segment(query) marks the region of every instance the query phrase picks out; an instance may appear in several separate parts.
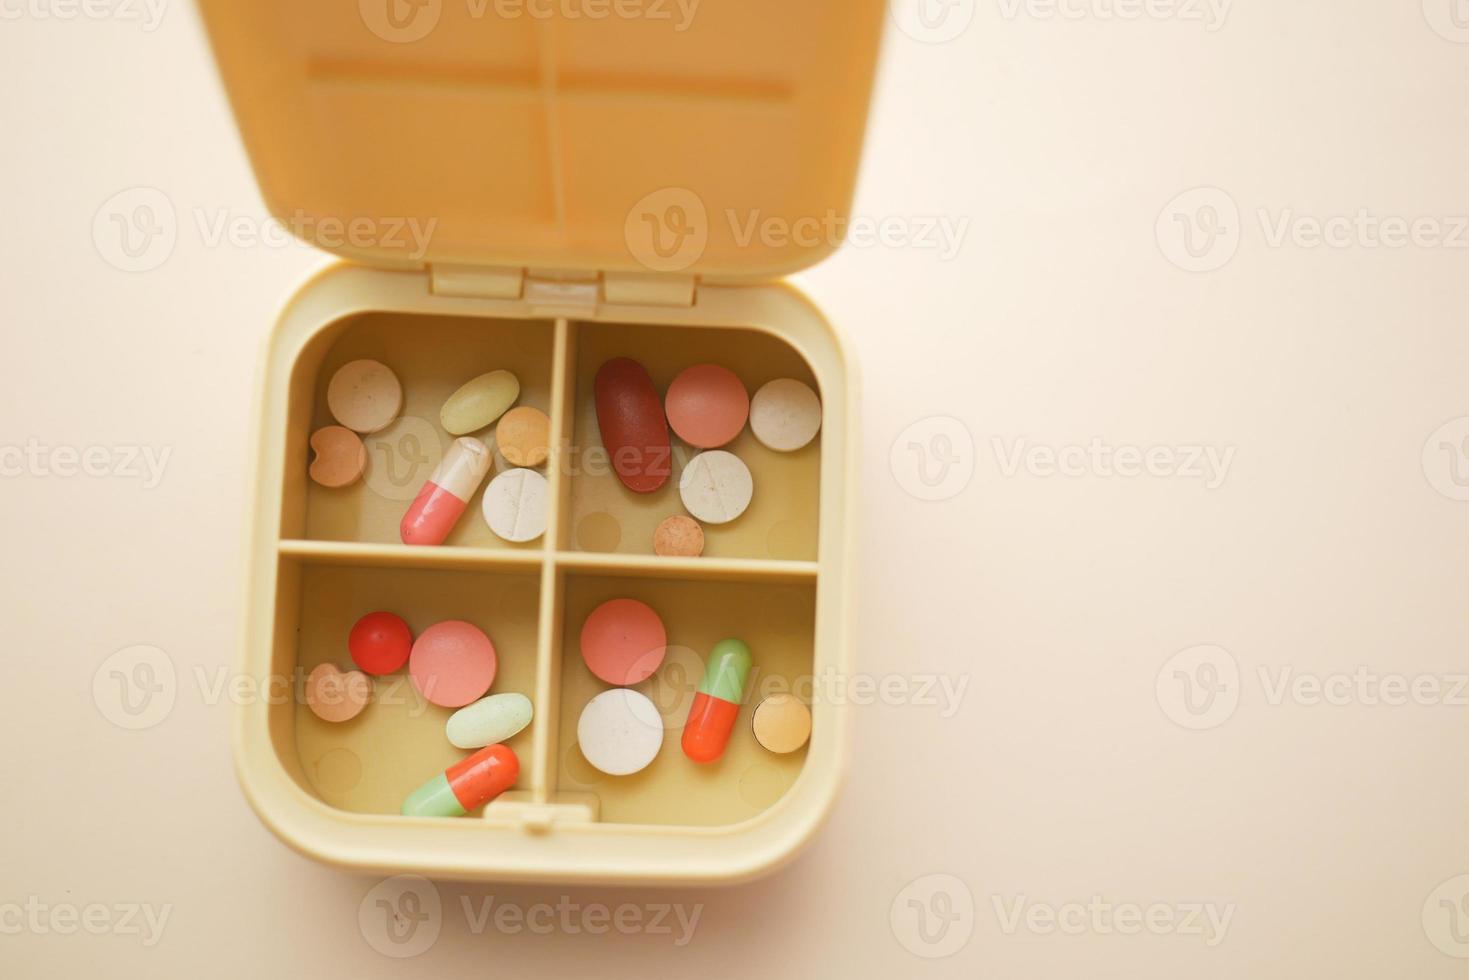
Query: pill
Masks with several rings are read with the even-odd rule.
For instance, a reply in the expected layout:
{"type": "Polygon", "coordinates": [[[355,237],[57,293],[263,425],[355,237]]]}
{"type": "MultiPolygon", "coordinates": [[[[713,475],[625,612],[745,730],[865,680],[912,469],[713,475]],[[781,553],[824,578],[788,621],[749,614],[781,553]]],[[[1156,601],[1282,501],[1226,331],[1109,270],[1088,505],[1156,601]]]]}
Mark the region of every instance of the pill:
{"type": "Polygon", "coordinates": [[[412,645],[409,661],[409,672],[415,687],[430,703],[446,707],[459,708],[484,696],[493,682],[497,669],[497,655],[493,643],[483,631],[468,622],[453,620],[438,623],[425,630],[412,645]]]}
{"type": "Polygon", "coordinates": [[[732,371],[716,364],[700,364],[686,368],[677,375],[669,386],[665,401],[668,422],[675,433],[691,446],[708,449],[723,446],[738,436],[743,429],[750,412],[750,398],[744,385],[732,371]]]}
{"type": "Polygon", "coordinates": [[[519,760],[510,748],[501,744],[494,744],[481,749],[453,765],[409,794],[402,806],[402,814],[408,816],[441,817],[459,817],[491,800],[515,784],[519,774],[519,760]]]}
{"type": "Polygon", "coordinates": [[[312,480],[325,487],[338,488],[350,485],[360,477],[366,465],[366,450],[360,437],[350,429],[334,425],[318,429],[310,436],[309,444],[315,456],[309,467],[309,474],[312,480]]]}
{"type": "Polygon", "coordinates": [[[327,403],[332,416],[343,426],[358,433],[368,434],[380,431],[392,423],[398,416],[402,407],[403,393],[398,378],[386,365],[374,360],[364,359],[349,362],[336,371],[328,384],[327,403]]]}
{"type": "Polygon", "coordinates": [[[360,671],[342,671],[332,663],[323,663],[314,668],[308,675],[305,686],[305,698],[312,712],[324,721],[335,723],[347,721],[359,715],[370,700],[372,689],[371,680],[360,671]]]}
{"type": "Polygon", "coordinates": [[[681,743],[685,756],[698,763],[711,763],[722,756],[737,718],[752,661],[749,646],[737,639],[724,639],[715,644],[708,659],[685,725],[681,743]]]}
{"type": "Polygon", "coordinates": [[[615,688],[603,692],[592,699],[583,710],[578,722],[577,735],[582,754],[593,767],[606,774],[616,776],[627,775],[640,771],[652,762],[661,748],[664,731],[662,720],[653,702],[643,694],[627,688],[615,688]]]}
{"type": "Polygon", "coordinates": [[[482,513],[491,530],[500,538],[513,542],[527,542],[541,536],[547,530],[549,491],[545,477],[535,470],[518,468],[509,470],[496,476],[487,487],[482,500],[482,513]]]}
{"type": "Polygon", "coordinates": [[[402,618],[390,612],[378,611],[362,616],[353,626],[348,637],[348,648],[352,659],[358,668],[372,675],[387,675],[399,670],[408,661],[413,643],[411,630],[402,618]]]}
{"type": "Polygon", "coordinates": [[[491,467],[492,453],[484,443],[474,437],[462,437],[453,443],[411,504],[400,525],[400,537],[405,544],[424,545],[439,545],[446,539],[491,467]]]}
{"type": "Polygon", "coordinates": [[[780,754],[794,752],[806,743],[810,735],[812,722],[810,710],[798,699],[787,692],[768,697],[757,706],[752,717],[752,728],[757,741],[769,751],[780,754]]]}
{"type": "Polygon", "coordinates": [[[656,554],[662,556],[696,557],[702,554],[705,541],[703,529],[698,522],[684,515],[675,515],[664,519],[655,529],[653,545],[656,554]]]}
{"type": "Polygon", "coordinates": [[[822,408],[819,398],[809,386],[795,379],[786,378],[771,381],[761,387],[756,393],[750,407],[750,426],[756,438],[768,448],[782,452],[791,452],[806,446],[817,435],[822,423],[822,408]]]}
{"type": "Polygon", "coordinates": [[[645,367],[630,358],[614,358],[601,365],[594,381],[596,413],[603,446],[619,479],[630,490],[641,493],[655,492],[666,483],[671,473],[671,444],[662,404],[645,367]]]}
{"type": "Polygon", "coordinates": [[[515,375],[505,370],[496,370],[478,376],[465,383],[450,396],[441,409],[441,424],[452,435],[462,435],[487,427],[496,421],[519,398],[520,384],[515,375]]]}
{"type": "Polygon", "coordinates": [[[739,458],[724,450],[709,450],[696,455],[684,469],[680,481],[680,494],[685,507],[694,518],[708,524],[723,524],[738,518],[749,506],[753,493],[753,481],[749,469],[739,458]]]}
{"type": "Polygon", "coordinates": [[[537,409],[527,406],[521,406],[509,410],[500,419],[496,429],[496,445],[505,460],[514,466],[535,467],[545,462],[549,454],[550,420],[546,414],[537,409]]]}
{"type": "Polygon", "coordinates": [[[477,748],[506,741],[524,729],[530,723],[533,714],[532,703],[525,695],[518,693],[504,693],[488,696],[460,709],[450,716],[446,724],[446,736],[454,746],[466,749],[477,748]]]}
{"type": "Polygon", "coordinates": [[[585,619],[580,636],[580,649],[585,662],[593,674],[607,683],[617,685],[633,685],[645,680],[659,668],[666,654],[667,634],[663,621],[651,607],[640,601],[629,598],[617,598],[602,603],[585,619]]]}

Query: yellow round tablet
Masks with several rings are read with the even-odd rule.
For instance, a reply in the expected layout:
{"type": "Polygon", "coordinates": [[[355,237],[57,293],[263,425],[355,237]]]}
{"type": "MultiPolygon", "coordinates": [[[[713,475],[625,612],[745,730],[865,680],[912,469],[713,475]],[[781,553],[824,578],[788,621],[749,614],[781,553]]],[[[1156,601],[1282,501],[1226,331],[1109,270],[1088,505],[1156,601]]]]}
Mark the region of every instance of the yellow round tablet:
{"type": "Polygon", "coordinates": [[[496,443],[501,455],[515,467],[536,467],[545,462],[549,454],[550,420],[546,414],[532,407],[522,406],[507,411],[500,419],[496,428],[496,443]]]}
{"type": "Polygon", "coordinates": [[[783,693],[769,696],[757,706],[752,717],[752,725],[756,739],[763,747],[772,752],[782,754],[793,752],[805,745],[810,736],[812,721],[809,708],[793,695],[783,693]]]}

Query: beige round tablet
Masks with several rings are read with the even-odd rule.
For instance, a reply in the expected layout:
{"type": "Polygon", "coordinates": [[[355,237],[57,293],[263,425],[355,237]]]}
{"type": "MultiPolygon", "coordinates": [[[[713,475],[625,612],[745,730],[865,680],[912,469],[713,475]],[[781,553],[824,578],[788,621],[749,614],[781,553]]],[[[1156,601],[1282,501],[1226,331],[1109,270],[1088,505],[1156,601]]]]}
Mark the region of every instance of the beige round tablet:
{"type": "Polygon", "coordinates": [[[696,557],[702,554],[705,542],[704,532],[698,522],[684,515],[675,515],[664,519],[655,530],[653,541],[654,550],[657,555],[677,557],[696,557]]]}
{"type": "Polygon", "coordinates": [[[752,726],[757,741],[769,751],[780,754],[793,752],[805,745],[809,738],[812,724],[811,714],[806,705],[792,695],[784,693],[769,696],[757,706],[752,716],[752,726]]]}
{"type": "Polygon", "coordinates": [[[374,360],[363,359],[349,362],[337,370],[329,383],[327,394],[328,408],[335,419],[345,427],[359,433],[368,434],[380,431],[396,420],[401,411],[403,400],[402,386],[396,376],[386,365],[374,360]]]}
{"type": "Polygon", "coordinates": [[[500,419],[496,428],[496,446],[507,462],[518,467],[535,467],[545,463],[549,453],[550,421],[546,414],[532,407],[522,406],[507,411],[500,419]]]}
{"type": "Polygon", "coordinates": [[[809,444],[821,428],[822,408],[819,398],[809,386],[797,380],[786,378],[771,381],[761,387],[752,400],[750,412],[750,423],[752,431],[758,440],[770,449],[782,452],[792,452],[809,444]]]}
{"type": "Polygon", "coordinates": [[[345,487],[353,483],[362,475],[366,462],[366,450],[360,436],[345,427],[333,425],[320,428],[310,436],[309,445],[315,455],[309,467],[310,479],[323,486],[333,488],[345,487]]]}
{"type": "Polygon", "coordinates": [[[737,518],[749,507],[753,494],[753,481],[749,469],[738,457],[725,450],[710,450],[698,454],[685,467],[680,480],[680,494],[686,508],[693,517],[707,524],[724,524],[737,518]]]}

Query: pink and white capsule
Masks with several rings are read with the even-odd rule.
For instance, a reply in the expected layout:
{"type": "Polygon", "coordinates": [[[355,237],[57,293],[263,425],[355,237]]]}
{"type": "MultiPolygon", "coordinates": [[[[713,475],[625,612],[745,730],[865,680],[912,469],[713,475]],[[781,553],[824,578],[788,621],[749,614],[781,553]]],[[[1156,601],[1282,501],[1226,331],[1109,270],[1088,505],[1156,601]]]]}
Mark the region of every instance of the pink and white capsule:
{"type": "Polygon", "coordinates": [[[422,488],[405,515],[400,526],[401,539],[406,545],[440,545],[446,539],[492,466],[492,453],[485,443],[475,437],[461,437],[454,442],[422,488]]]}

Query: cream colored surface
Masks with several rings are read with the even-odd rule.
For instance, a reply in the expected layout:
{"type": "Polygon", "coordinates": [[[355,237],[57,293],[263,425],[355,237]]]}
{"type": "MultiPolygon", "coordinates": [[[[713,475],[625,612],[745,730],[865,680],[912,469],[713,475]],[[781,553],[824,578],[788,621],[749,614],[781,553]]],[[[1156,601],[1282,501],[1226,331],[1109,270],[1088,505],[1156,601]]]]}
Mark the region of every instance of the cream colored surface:
{"type": "MultiPolygon", "coordinates": [[[[1465,871],[1469,785],[1459,776],[1465,707],[1270,703],[1280,675],[1461,675],[1469,513],[1447,469],[1422,470],[1423,447],[1442,424],[1469,414],[1462,250],[1270,245],[1279,215],[1463,215],[1469,49],[1435,34],[1419,6],[1305,3],[1232,6],[1221,30],[1183,21],[1046,20],[1008,4],[981,5],[958,39],[930,46],[890,28],[855,215],[969,221],[958,252],[878,243],[848,247],[799,280],[854,342],[865,369],[865,456],[856,663],[872,677],[938,675],[967,685],[958,709],[877,702],[855,709],[853,770],[833,817],[805,856],[779,876],[732,890],[438,886],[443,924],[431,946],[405,962],[380,955],[358,926],[377,879],[339,874],[288,851],[249,813],[230,770],[228,667],[239,617],[239,557],[253,363],[283,297],[319,256],[259,232],[264,212],[190,7],[169,6],[154,32],[133,21],[25,14],[0,32],[0,70],[18,93],[0,111],[13,151],[0,157],[0,301],[8,352],[0,371],[1,445],[37,445],[36,463],[6,453],[4,582],[12,624],[0,729],[20,750],[0,755],[7,803],[0,904],[171,906],[162,935],[0,933],[0,967],[7,976],[481,975],[493,961],[533,974],[643,975],[650,967],[716,973],[732,964],[822,976],[1459,977],[1464,969],[1426,934],[1465,871]],[[1083,446],[1095,435],[1110,445],[1236,447],[1227,478],[1213,491],[1194,479],[1006,474],[1014,445],[1083,446]],[[1021,896],[1031,903],[1215,903],[1236,908],[1225,939],[1006,928],[1021,896]],[[691,943],[674,950],[675,935],[506,932],[469,916],[498,903],[703,904],[691,943]],[[1244,232],[1235,258],[1214,272],[1186,274],[1160,253],[1154,225],[1169,200],[1200,184],[1222,187],[1241,208],[1244,232]],[[1160,707],[1156,681],[1173,655],[1205,643],[1224,647],[1240,666],[1242,695],[1232,717],[1206,732],[1182,729],[1160,707]],[[956,417],[974,441],[971,482],[939,502],[890,454],[901,432],[929,417],[956,417]],[[912,921],[910,881],[951,874],[973,895],[972,933],[949,959],[918,960],[912,921]],[[157,188],[173,210],[174,245],[160,266],[135,273],[92,224],[104,206],[161,201],[132,187],[157,188]],[[166,716],[134,732],[108,719],[109,679],[139,662],[171,665],[175,693],[166,716]],[[45,476],[94,445],[113,450],[107,476],[45,476]]],[[[932,424],[903,440],[934,447],[932,424]]]]}

